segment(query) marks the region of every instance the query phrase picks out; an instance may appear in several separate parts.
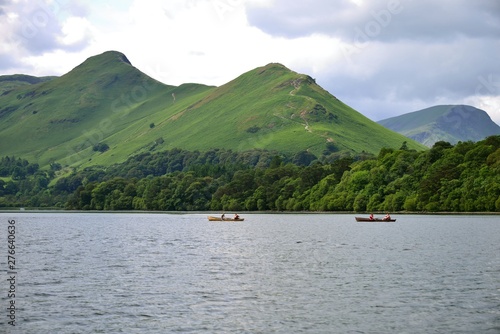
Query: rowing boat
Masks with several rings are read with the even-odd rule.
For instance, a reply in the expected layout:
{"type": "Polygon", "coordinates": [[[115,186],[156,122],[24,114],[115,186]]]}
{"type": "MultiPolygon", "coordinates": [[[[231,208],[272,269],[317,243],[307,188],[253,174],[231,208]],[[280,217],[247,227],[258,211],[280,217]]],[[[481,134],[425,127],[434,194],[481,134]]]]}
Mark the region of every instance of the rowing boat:
{"type": "Polygon", "coordinates": [[[244,218],[236,218],[238,219],[230,218],[224,218],[224,219],[220,217],[208,216],[208,220],[211,221],[230,221],[228,222],[235,221],[244,221],[244,218]]]}
{"type": "Polygon", "coordinates": [[[394,222],[397,220],[395,219],[391,219],[375,218],[371,219],[369,218],[359,217],[355,217],[356,221],[359,222],[394,222]]]}

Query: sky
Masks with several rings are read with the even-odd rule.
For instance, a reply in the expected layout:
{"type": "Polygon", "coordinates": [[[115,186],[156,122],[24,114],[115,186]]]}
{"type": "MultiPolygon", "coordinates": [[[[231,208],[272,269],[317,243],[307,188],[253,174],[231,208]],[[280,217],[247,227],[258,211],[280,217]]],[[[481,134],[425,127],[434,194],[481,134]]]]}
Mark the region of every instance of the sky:
{"type": "Polygon", "coordinates": [[[332,0],[287,1],[281,0],[0,0],[0,75],[21,73],[38,76],[63,75],[90,57],[109,50],[122,51],[137,69],[166,84],[196,83],[220,86],[246,72],[269,63],[281,63],[296,72],[310,75],[321,86],[342,101],[374,121],[380,120],[440,104],[467,104],[485,110],[496,123],[500,125],[500,0],[332,0]]]}

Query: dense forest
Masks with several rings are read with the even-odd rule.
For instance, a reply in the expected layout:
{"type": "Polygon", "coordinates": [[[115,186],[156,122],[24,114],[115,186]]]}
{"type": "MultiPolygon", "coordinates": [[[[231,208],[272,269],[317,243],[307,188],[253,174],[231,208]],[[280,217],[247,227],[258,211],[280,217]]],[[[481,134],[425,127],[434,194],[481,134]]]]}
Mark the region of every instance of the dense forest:
{"type": "Polygon", "coordinates": [[[39,170],[38,165],[13,157],[3,157],[0,162],[0,207],[13,207],[62,208],[70,210],[127,210],[200,211],[212,210],[239,211],[350,211],[471,212],[500,212],[500,136],[493,136],[479,142],[460,142],[455,145],[440,141],[427,151],[408,150],[405,143],[398,149],[382,149],[377,156],[365,155],[355,156],[333,155],[319,159],[304,151],[288,158],[275,152],[257,150],[240,153],[223,150],[214,150],[206,152],[175,150],[152,154],[147,153],[129,158],[126,162],[109,167],[94,167],[74,172],[64,177],[57,177],[60,166],[54,164],[49,171],[39,170]]]}

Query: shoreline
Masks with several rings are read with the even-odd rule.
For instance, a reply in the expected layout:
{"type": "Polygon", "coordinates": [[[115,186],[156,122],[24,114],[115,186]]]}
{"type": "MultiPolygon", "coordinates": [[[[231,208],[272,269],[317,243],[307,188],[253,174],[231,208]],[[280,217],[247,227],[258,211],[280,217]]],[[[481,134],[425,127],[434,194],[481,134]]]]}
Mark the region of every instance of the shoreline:
{"type": "MultiPolygon", "coordinates": [[[[35,208],[31,209],[21,208],[0,208],[0,213],[98,213],[131,214],[211,214],[218,214],[223,211],[152,211],[130,210],[125,210],[121,211],[117,210],[68,210],[53,208],[35,208]]],[[[312,214],[342,214],[365,215],[372,213],[375,215],[385,215],[387,212],[365,212],[343,211],[238,211],[238,213],[245,214],[312,214]]],[[[425,212],[417,211],[413,212],[404,211],[400,212],[391,212],[391,215],[471,215],[475,215],[479,216],[484,215],[500,215],[500,212],[425,212]]]]}

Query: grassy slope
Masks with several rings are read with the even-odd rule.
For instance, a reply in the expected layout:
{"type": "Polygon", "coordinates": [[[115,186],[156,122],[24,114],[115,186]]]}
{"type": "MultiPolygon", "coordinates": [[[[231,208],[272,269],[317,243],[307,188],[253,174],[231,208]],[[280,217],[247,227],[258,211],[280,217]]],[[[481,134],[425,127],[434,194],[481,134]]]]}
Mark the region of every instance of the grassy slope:
{"type": "MultiPolygon", "coordinates": [[[[407,138],[387,130],[358,113],[338,100],[315,84],[310,77],[293,72],[279,64],[269,64],[246,73],[213,91],[192,107],[182,111],[177,118],[168,120],[156,130],[170,133],[171,140],[167,146],[202,150],[214,147],[222,147],[235,150],[245,150],[255,148],[273,149],[290,153],[308,149],[319,155],[326,147],[327,140],[338,143],[339,148],[357,152],[366,151],[376,153],[383,147],[399,147],[407,138]],[[320,116],[316,117],[308,113],[319,103],[329,111],[338,117],[338,123],[325,121],[320,116]],[[250,128],[260,129],[256,132],[250,132],[250,128]]],[[[409,147],[423,149],[419,144],[411,142],[409,147]]]]}
{"type": "Polygon", "coordinates": [[[424,149],[420,145],[373,122],[341,102],[315,84],[310,77],[296,73],[279,64],[270,64],[248,72],[218,88],[196,84],[185,84],[177,87],[165,85],[145,75],[131,65],[123,54],[116,52],[108,52],[90,58],[65,75],[46,82],[21,86],[0,97],[0,154],[19,156],[43,165],[55,160],[65,165],[82,166],[96,164],[107,165],[125,160],[130,155],[149,150],[163,150],[177,147],[192,150],[205,150],[211,148],[224,148],[238,150],[257,148],[270,149],[291,153],[307,149],[318,155],[324,150],[328,141],[334,143],[339,150],[378,152],[381,147],[398,147],[406,140],[411,148],[424,149]],[[92,145],[104,141],[111,149],[103,153],[92,151],[92,145]]]}
{"type": "Polygon", "coordinates": [[[453,142],[454,140],[452,137],[436,127],[436,123],[440,117],[442,117],[448,113],[453,106],[449,105],[440,105],[431,107],[421,110],[405,114],[391,118],[379,121],[378,123],[392,130],[414,139],[415,139],[427,146],[432,146],[434,142],[441,140],[453,142]]]}
{"type": "Polygon", "coordinates": [[[432,123],[436,122],[438,118],[444,115],[451,109],[452,105],[442,105],[440,106],[436,106],[405,114],[398,116],[379,121],[378,123],[389,128],[399,132],[406,132],[413,131],[418,128],[421,128],[427,126],[432,123]]]}
{"type": "Polygon", "coordinates": [[[84,166],[95,164],[108,165],[124,160],[131,155],[146,151],[151,151],[154,146],[157,151],[175,147],[183,147],[173,144],[175,141],[176,132],[168,130],[164,125],[172,120],[177,118],[182,111],[197,101],[213,88],[206,86],[194,84],[185,84],[160,94],[153,96],[136,107],[133,111],[135,118],[133,121],[126,122],[124,126],[115,130],[102,140],[110,146],[110,150],[103,153],[98,153],[94,152],[89,148],[77,154],[92,159],[84,163],[84,166]],[[161,138],[164,142],[160,144],[154,144],[161,138]],[[175,103],[173,100],[172,93],[175,94],[175,103]],[[154,123],[154,127],[150,126],[154,123]]]}
{"type": "MultiPolygon", "coordinates": [[[[96,143],[104,141],[136,123],[146,122],[152,110],[158,110],[158,99],[167,96],[168,102],[172,100],[171,92],[175,91],[176,87],[168,86],[146,76],[129,64],[122,54],[115,52],[108,52],[102,55],[91,58],[62,77],[43,83],[20,87],[2,97],[0,106],[16,110],[1,115],[0,132],[0,148],[2,155],[13,154],[24,157],[31,161],[39,161],[43,164],[55,159],[65,164],[80,163],[99,153],[92,151],[91,146],[96,143]]],[[[126,133],[122,141],[131,134],[126,133]]],[[[200,90],[208,87],[200,85],[200,90]]]]}
{"type": "MultiPolygon", "coordinates": [[[[329,93],[318,86],[314,85],[303,86],[304,94],[313,98],[327,109],[337,116],[336,121],[326,126],[322,123],[322,128],[330,139],[331,137],[334,143],[338,142],[340,147],[356,152],[364,151],[374,153],[378,153],[382,147],[386,147],[399,148],[404,141],[407,141],[409,149],[415,149],[422,150],[423,146],[395,132],[389,131],[384,127],[372,121],[337,99],[329,93]]],[[[317,125],[313,125],[313,130],[317,125]]]]}

